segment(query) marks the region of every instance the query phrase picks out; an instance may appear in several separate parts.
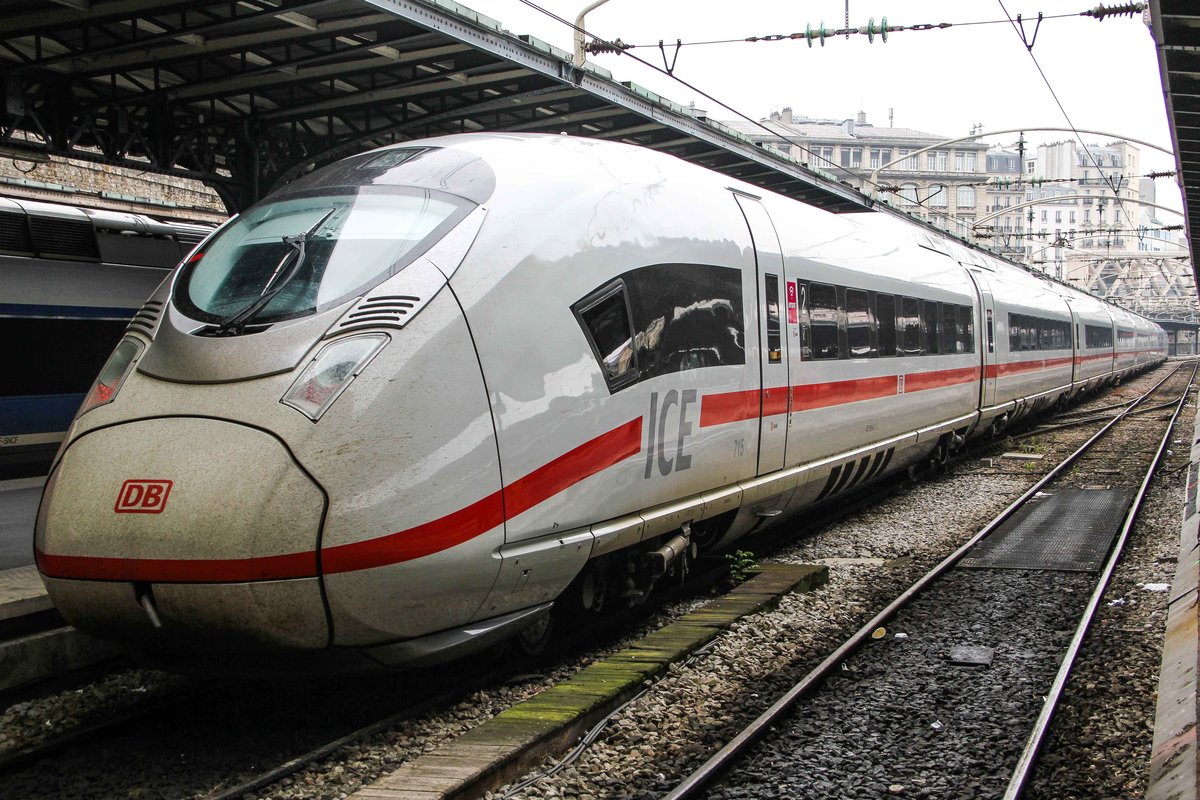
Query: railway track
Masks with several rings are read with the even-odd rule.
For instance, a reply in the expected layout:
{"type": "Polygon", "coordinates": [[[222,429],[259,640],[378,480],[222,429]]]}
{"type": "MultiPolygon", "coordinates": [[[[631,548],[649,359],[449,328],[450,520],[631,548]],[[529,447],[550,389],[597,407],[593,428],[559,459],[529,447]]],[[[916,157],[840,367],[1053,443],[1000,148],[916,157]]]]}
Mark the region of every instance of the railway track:
{"type": "MultiPolygon", "coordinates": [[[[182,741],[176,733],[168,734],[166,749],[193,749],[186,758],[196,762],[223,762],[221,767],[224,778],[216,781],[193,783],[191,789],[181,795],[192,794],[215,800],[222,800],[257,792],[264,787],[299,771],[321,771],[342,770],[343,766],[329,766],[344,763],[348,772],[357,769],[347,764],[347,751],[353,753],[372,739],[396,742],[395,730],[414,732],[399,735],[400,740],[409,739],[408,751],[402,745],[392,759],[405,759],[404,752],[418,752],[432,739],[424,739],[420,728],[404,710],[395,712],[394,718],[383,719],[377,696],[387,694],[374,688],[358,694],[357,701],[342,696],[342,701],[373,706],[376,713],[359,725],[344,725],[319,736],[310,736],[307,744],[293,743],[289,747],[270,752],[270,748],[249,749],[255,755],[247,762],[243,753],[224,754],[256,737],[253,733],[275,725],[288,725],[290,721],[269,716],[252,726],[249,736],[241,737],[227,747],[207,744],[206,738],[220,739],[221,727],[204,723],[208,717],[226,715],[226,724],[231,718],[230,713],[257,715],[265,708],[272,713],[289,703],[288,696],[301,705],[303,692],[286,692],[265,705],[256,701],[248,701],[249,707],[238,710],[243,703],[235,697],[217,702],[215,710],[198,709],[204,702],[195,703],[169,714],[151,709],[144,718],[122,721],[124,728],[145,728],[151,731],[150,737],[170,726],[171,717],[181,718],[200,717],[199,729],[182,741]],[[242,766],[231,765],[229,760],[242,766]]],[[[57,748],[54,759],[66,765],[61,771],[70,771],[96,757],[97,752],[103,751],[110,758],[114,748],[109,744],[102,748],[88,742],[102,736],[107,739],[117,729],[106,731],[99,725],[95,731],[57,748]],[[83,749],[81,753],[74,752],[78,746],[83,749]]],[[[821,518],[825,522],[846,517],[879,501],[880,492],[865,493],[854,505],[846,504],[831,510],[821,518]]],[[[199,691],[219,694],[229,690],[236,695],[239,690],[237,686],[206,684],[199,691]]],[[[52,752],[47,750],[40,753],[29,753],[20,758],[26,765],[38,759],[44,759],[52,752]]],[[[454,706],[454,698],[434,698],[431,703],[444,709],[454,706]]],[[[128,785],[117,785],[112,792],[99,792],[93,796],[110,796],[128,789],[128,785]]],[[[0,790],[7,786],[21,786],[20,780],[10,784],[0,775],[0,790]]],[[[896,492],[903,484],[880,489],[883,494],[896,492]]],[[[142,739],[132,739],[128,750],[139,749],[142,739]]],[[[309,693],[328,691],[328,685],[314,686],[309,693]]],[[[271,693],[271,687],[259,686],[258,693],[271,693]]],[[[160,796],[173,796],[179,792],[164,791],[160,796]]],[[[55,791],[42,791],[44,796],[55,796],[55,791]]],[[[8,769],[21,771],[16,763],[8,769]]],[[[464,716],[463,729],[469,725],[464,716]]],[[[968,459],[978,454],[967,454],[968,459]]],[[[765,548],[767,544],[755,544],[765,548]]]]}
{"type": "Polygon", "coordinates": [[[956,787],[955,780],[973,780],[973,796],[1018,797],[1026,783],[1073,662],[1136,517],[1142,499],[1195,378],[1195,364],[1174,371],[1132,403],[1123,407],[1108,423],[966,543],[902,593],[670,792],[664,798],[775,796],[800,797],[859,796],[858,792],[940,796],[956,787]],[[1052,571],[1004,561],[1003,551],[1021,548],[998,538],[1017,528],[1008,521],[1055,514],[1054,498],[1088,493],[1086,501],[1115,500],[1121,512],[1109,557],[1093,572],[1077,564],[1052,571]],[[1151,408],[1166,395],[1172,396],[1170,420],[1136,411],[1151,408]],[[992,535],[1001,554],[989,565],[983,549],[992,535]],[[920,777],[921,773],[944,776],[944,784],[920,777]],[[787,775],[808,776],[801,784],[782,778],[787,775]],[[1140,467],[1133,481],[1126,479],[1135,463],[1140,467]],[[1028,736],[1014,735],[1018,720],[1028,736]],[[957,724],[974,715],[974,724],[957,724]],[[1054,663],[1065,649],[1060,669],[1054,663]],[[1012,768],[1004,782],[998,774],[1012,768]]]}
{"type": "MultiPolygon", "coordinates": [[[[660,606],[703,592],[727,573],[724,563],[710,560],[686,586],[664,587],[652,604],[602,618],[559,636],[543,659],[496,650],[495,657],[383,676],[269,682],[168,675],[142,669],[107,678],[140,683],[132,690],[114,691],[112,702],[93,709],[81,718],[62,721],[47,719],[48,730],[28,744],[8,747],[0,735],[0,796],[58,796],[53,787],[42,786],[38,775],[53,758],[57,768],[89,770],[106,760],[153,760],[153,751],[185,751],[171,778],[173,789],[161,792],[162,797],[188,796],[213,800],[235,800],[308,769],[337,754],[343,758],[360,743],[383,739],[409,743],[415,756],[437,737],[424,734],[423,716],[461,717],[464,730],[472,719],[483,719],[540,690],[545,680],[538,672],[557,659],[576,662],[628,635],[628,628],[657,624],[653,618],[660,606]],[[293,735],[279,735],[288,728],[299,728],[293,735]]],[[[148,779],[133,772],[108,776],[113,788],[96,792],[95,796],[123,796],[148,779]]],[[[47,688],[72,692],[55,684],[47,688]]]]}

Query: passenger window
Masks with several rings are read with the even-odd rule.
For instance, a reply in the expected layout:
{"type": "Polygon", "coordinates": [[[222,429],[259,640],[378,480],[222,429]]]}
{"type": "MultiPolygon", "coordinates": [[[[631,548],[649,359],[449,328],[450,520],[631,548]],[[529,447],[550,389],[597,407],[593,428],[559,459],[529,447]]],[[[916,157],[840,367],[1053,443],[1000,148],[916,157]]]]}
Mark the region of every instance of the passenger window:
{"type": "Polygon", "coordinates": [[[959,337],[957,331],[956,306],[948,303],[940,304],[939,320],[940,324],[940,352],[947,354],[953,354],[959,352],[957,345],[959,337]]]}
{"type": "Polygon", "coordinates": [[[575,311],[588,337],[594,353],[602,366],[609,389],[614,392],[637,378],[637,367],[629,313],[626,301],[624,284],[618,280],[577,304],[575,311]]]}
{"type": "Polygon", "coordinates": [[[879,356],[894,356],[896,352],[896,300],[894,295],[880,293],[877,297],[877,308],[879,341],[878,350],[879,356]]]}
{"type": "Polygon", "coordinates": [[[765,294],[767,345],[768,362],[773,364],[782,362],[781,341],[781,321],[778,276],[771,274],[765,274],[765,294]]]}
{"type": "Polygon", "coordinates": [[[899,351],[901,355],[921,355],[922,333],[920,313],[921,300],[904,296],[901,300],[900,316],[898,322],[900,329],[900,346],[899,351]]]}
{"type": "Polygon", "coordinates": [[[940,352],[939,343],[940,339],[939,334],[939,303],[926,300],[923,304],[923,319],[925,334],[925,353],[930,354],[936,354],[940,352]]]}
{"type": "Polygon", "coordinates": [[[1043,350],[1048,350],[1055,349],[1057,323],[1049,320],[1041,320],[1039,327],[1038,349],[1043,350]]]}
{"type": "Polygon", "coordinates": [[[992,309],[987,309],[986,314],[986,325],[987,347],[987,352],[991,353],[995,353],[994,318],[992,309]]]}
{"type": "Polygon", "coordinates": [[[835,287],[830,285],[811,284],[809,291],[809,315],[814,359],[823,360],[839,358],[838,325],[838,308],[835,287]]]}
{"type": "Polygon", "coordinates": [[[846,311],[849,357],[853,358],[874,357],[876,353],[872,343],[872,335],[874,323],[866,292],[861,290],[846,289],[846,311]]]}
{"type": "Polygon", "coordinates": [[[959,343],[958,352],[973,353],[974,349],[973,310],[971,307],[961,306],[957,308],[959,321],[958,329],[959,343]]]}

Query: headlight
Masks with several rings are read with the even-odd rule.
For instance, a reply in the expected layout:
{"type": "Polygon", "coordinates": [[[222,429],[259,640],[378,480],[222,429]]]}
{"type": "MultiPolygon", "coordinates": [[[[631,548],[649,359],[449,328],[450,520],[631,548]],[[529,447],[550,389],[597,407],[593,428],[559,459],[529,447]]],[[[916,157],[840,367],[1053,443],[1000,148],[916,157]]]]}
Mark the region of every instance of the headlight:
{"type": "Polygon", "coordinates": [[[316,422],[390,339],[384,334],[371,334],[340,339],[323,347],[304,369],[282,398],[281,402],[298,410],[316,422]]]}
{"type": "Polygon", "coordinates": [[[79,411],[79,416],[98,407],[112,402],[136,360],[144,348],[141,342],[130,338],[125,338],[117,346],[104,365],[99,375],[89,391],[79,411]]]}

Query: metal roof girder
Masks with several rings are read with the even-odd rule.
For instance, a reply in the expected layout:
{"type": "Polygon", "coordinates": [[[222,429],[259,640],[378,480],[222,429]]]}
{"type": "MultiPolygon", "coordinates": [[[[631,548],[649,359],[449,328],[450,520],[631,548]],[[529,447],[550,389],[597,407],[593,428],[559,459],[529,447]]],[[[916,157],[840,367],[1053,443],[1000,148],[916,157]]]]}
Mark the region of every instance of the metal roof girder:
{"type": "MultiPolygon", "coordinates": [[[[165,90],[167,96],[176,101],[182,100],[205,99],[223,94],[235,94],[250,90],[254,90],[333,77],[342,77],[380,67],[396,66],[418,62],[428,57],[439,57],[468,51],[467,45],[458,44],[424,49],[403,54],[396,59],[370,52],[370,48],[381,46],[376,44],[363,44],[364,52],[344,51],[342,55],[369,56],[351,64],[342,61],[306,68],[299,68],[295,74],[284,73],[279,66],[259,67],[250,72],[222,79],[215,79],[201,83],[193,83],[165,90]]],[[[324,55],[318,58],[328,58],[324,55]]]]}
{"type": "MultiPolygon", "coordinates": [[[[137,17],[146,12],[169,13],[194,7],[196,0],[122,0],[118,2],[108,2],[88,12],[88,21],[96,23],[108,22],[137,17]]],[[[77,27],[80,20],[80,12],[76,9],[58,9],[47,11],[36,11],[10,19],[6,22],[4,37],[18,37],[51,30],[61,26],[77,27]]]]}
{"type": "Polygon", "coordinates": [[[380,89],[366,90],[347,96],[294,108],[283,109],[258,116],[264,121],[277,121],[319,115],[326,115],[339,110],[347,110],[376,103],[415,97],[437,92],[443,89],[474,87],[484,84],[516,79],[528,75],[528,70],[520,68],[498,72],[467,76],[463,81],[443,76],[439,76],[426,83],[399,85],[380,89]]]}
{"type": "MultiPolygon", "coordinates": [[[[298,44],[311,40],[321,40],[362,30],[375,30],[379,25],[396,20],[393,16],[386,14],[375,14],[320,23],[315,31],[280,22],[278,30],[244,33],[199,44],[184,43],[158,50],[150,62],[145,53],[127,53],[89,60],[85,69],[73,70],[71,74],[83,77],[93,77],[139,65],[163,67],[169,63],[254,51],[264,46],[275,47],[281,44],[298,44]]],[[[36,62],[21,67],[41,66],[36,62]]],[[[59,64],[52,64],[49,68],[55,69],[59,64]]]]}

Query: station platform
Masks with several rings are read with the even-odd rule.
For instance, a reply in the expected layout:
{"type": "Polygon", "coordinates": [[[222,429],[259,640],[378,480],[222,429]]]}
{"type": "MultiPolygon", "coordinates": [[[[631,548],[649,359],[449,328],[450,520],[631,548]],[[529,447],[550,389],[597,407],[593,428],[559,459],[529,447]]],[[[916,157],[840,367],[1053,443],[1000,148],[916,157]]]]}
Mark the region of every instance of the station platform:
{"type": "Polygon", "coordinates": [[[29,478],[0,482],[0,628],[11,625],[22,617],[49,611],[53,608],[34,564],[32,542],[34,522],[45,478],[29,478]]]}
{"type": "Polygon", "coordinates": [[[34,564],[33,549],[33,528],[45,478],[28,478],[0,482],[0,692],[114,658],[119,653],[114,646],[88,637],[65,625],[55,610],[34,564]]]}
{"type": "Polygon", "coordinates": [[[45,481],[44,477],[0,481],[0,572],[33,565],[32,534],[39,501],[45,481]]]}
{"type": "MultiPolygon", "coordinates": [[[[1146,800],[1196,800],[1200,795],[1200,744],[1197,728],[1200,717],[1197,704],[1200,699],[1200,608],[1197,601],[1200,588],[1200,511],[1197,504],[1197,493],[1200,480],[1200,408],[1198,408],[1190,442],[1190,457],[1176,573],[1172,584],[1158,689],[1149,783],[1145,796],[1146,800]]],[[[1185,428],[1181,425],[1174,435],[1182,439],[1185,428]]]]}

